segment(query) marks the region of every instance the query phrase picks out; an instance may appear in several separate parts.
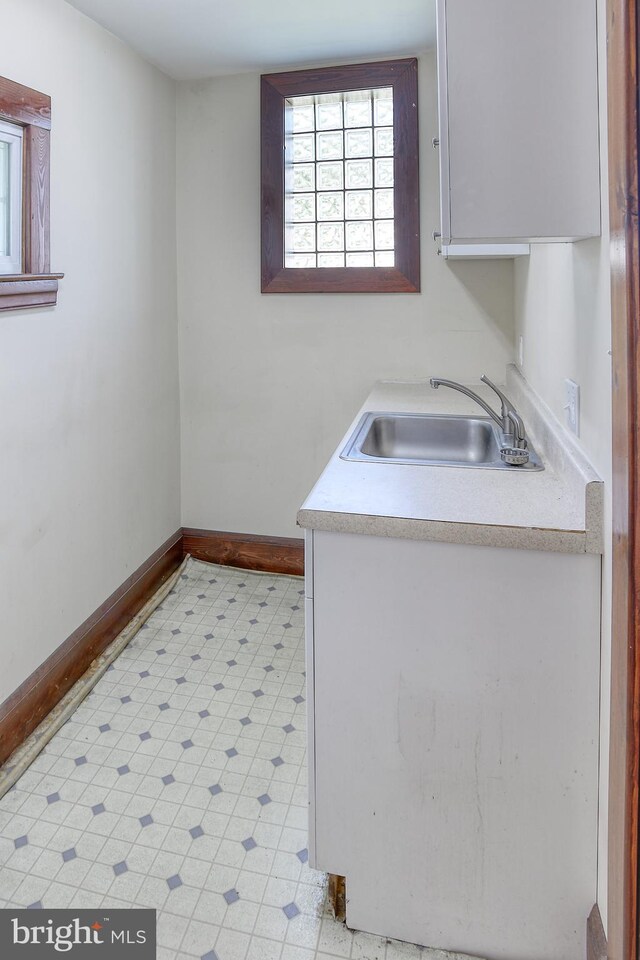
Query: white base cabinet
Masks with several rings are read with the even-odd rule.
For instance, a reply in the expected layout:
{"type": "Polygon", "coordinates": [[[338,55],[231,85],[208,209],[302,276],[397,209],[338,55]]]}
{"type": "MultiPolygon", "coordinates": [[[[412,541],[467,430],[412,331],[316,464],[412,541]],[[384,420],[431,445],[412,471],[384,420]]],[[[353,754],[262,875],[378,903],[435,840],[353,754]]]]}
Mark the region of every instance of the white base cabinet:
{"type": "Polygon", "coordinates": [[[307,531],[307,634],[310,731],[310,851],[312,867],[347,877],[347,924],[352,928],[429,946],[507,960],[582,960],[585,954],[585,921],[596,897],[600,557],[307,531]]]}

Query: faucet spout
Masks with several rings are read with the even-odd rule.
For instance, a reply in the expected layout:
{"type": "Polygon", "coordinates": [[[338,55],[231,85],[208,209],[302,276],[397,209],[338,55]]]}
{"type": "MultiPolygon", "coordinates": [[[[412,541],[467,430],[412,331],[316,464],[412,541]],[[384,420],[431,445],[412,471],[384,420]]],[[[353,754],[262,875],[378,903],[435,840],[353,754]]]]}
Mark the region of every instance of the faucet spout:
{"type": "Polygon", "coordinates": [[[481,397],[471,389],[457,382],[440,378],[430,378],[431,388],[437,389],[441,386],[445,386],[455,390],[470,398],[480,406],[498,426],[501,432],[501,454],[504,461],[516,465],[521,465],[527,462],[529,458],[524,422],[509,399],[484,374],[481,380],[495,392],[501,401],[501,413],[499,414],[481,397]]]}
{"type": "Polygon", "coordinates": [[[504,421],[490,406],[486,401],[473,391],[461,384],[450,380],[439,378],[430,378],[430,384],[432,388],[437,389],[441,386],[445,386],[462,393],[480,405],[491,418],[500,428],[504,433],[504,421]]]}

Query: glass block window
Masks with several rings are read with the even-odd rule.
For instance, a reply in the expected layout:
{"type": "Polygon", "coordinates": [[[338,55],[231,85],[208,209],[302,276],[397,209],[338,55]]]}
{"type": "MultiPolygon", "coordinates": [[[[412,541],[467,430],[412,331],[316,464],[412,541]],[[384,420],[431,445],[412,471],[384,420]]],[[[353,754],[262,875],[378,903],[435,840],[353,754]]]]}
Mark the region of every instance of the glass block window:
{"type": "Polygon", "coordinates": [[[395,263],[394,246],[394,178],[393,87],[371,89],[288,98],[285,103],[285,266],[293,268],[354,267],[393,267],[395,263]]]}
{"type": "Polygon", "coordinates": [[[420,291],[420,248],[417,59],[409,58],[266,74],[261,77],[261,291],[265,293],[416,293],[420,291]]]}

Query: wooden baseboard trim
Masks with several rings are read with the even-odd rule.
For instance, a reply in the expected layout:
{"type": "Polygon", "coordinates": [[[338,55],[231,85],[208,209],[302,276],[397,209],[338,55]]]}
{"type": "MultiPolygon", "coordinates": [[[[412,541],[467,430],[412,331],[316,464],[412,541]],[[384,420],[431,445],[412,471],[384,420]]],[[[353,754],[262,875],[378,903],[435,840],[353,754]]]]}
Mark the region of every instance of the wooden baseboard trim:
{"type": "Polygon", "coordinates": [[[606,937],[599,909],[596,903],[593,907],[587,921],[587,960],[607,960],[608,949],[606,937]]]}
{"type": "Polygon", "coordinates": [[[95,657],[104,651],[159,587],[181,563],[183,556],[183,541],[182,530],[178,530],[157,550],[80,626],[0,705],[0,764],[4,762],[41,722],[86,670],[95,657]]]}
{"type": "Polygon", "coordinates": [[[304,572],[304,548],[302,539],[270,537],[188,528],[181,528],[160,547],[0,705],[0,764],[4,763],[13,752],[36,728],[86,670],[94,659],[102,653],[188,554],[200,560],[259,571],[302,576],[304,572]]]}
{"type": "Polygon", "coordinates": [[[300,576],[304,575],[304,541],[300,538],[290,538],[270,537],[191,528],[183,528],[183,547],[185,555],[190,554],[196,559],[208,562],[229,565],[252,570],[300,576]]]}

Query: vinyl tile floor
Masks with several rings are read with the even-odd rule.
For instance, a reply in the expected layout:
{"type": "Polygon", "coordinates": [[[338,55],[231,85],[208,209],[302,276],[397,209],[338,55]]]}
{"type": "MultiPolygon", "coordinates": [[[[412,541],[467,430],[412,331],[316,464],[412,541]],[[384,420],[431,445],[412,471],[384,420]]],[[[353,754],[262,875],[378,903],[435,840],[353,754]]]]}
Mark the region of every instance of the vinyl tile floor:
{"type": "Polygon", "coordinates": [[[348,930],[329,915],[326,903],[326,876],[308,868],[304,650],[303,639],[303,587],[301,579],[252,573],[190,560],[177,584],[67,722],[0,803],[0,907],[152,907],[157,909],[158,960],[347,960],[410,960],[419,956],[432,960],[449,955],[348,930]]]}

